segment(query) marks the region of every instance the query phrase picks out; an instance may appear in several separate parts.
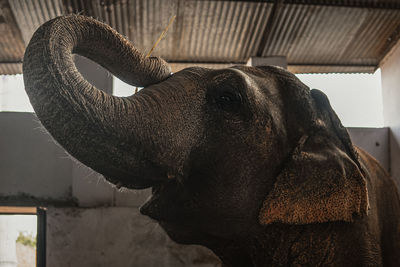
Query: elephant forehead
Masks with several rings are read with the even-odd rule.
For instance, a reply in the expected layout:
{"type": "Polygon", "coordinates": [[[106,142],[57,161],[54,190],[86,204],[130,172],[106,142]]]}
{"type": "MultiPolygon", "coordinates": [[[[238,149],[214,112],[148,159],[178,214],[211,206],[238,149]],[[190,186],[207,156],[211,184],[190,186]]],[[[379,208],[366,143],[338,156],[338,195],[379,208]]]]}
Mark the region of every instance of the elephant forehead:
{"type": "Polygon", "coordinates": [[[269,66],[263,70],[257,67],[243,66],[234,66],[228,69],[228,70],[236,76],[242,78],[249,87],[256,89],[258,89],[258,92],[265,91],[265,88],[271,94],[275,95],[278,92],[277,88],[279,87],[276,82],[276,71],[283,72],[278,68],[273,66],[269,66]]]}
{"type": "Polygon", "coordinates": [[[224,69],[214,70],[208,73],[206,80],[206,82],[215,86],[226,84],[230,84],[232,87],[245,89],[246,88],[255,88],[256,90],[257,85],[250,75],[238,69],[232,68],[226,68],[228,69],[224,69]]]}
{"type": "MultiPolygon", "coordinates": [[[[187,68],[176,73],[171,76],[168,80],[172,81],[178,79],[187,79],[192,81],[196,83],[200,82],[202,86],[206,83],[219,84],[217,83],[231,82],[238,83],[244,86],[251,87],[256,86],[254,77],[259,79],[260,71],[253,67],[237,66],[232,67],[223,69],[211,69],[199,67],[193,67],[187,68]]],[[[268,75],[263,74],[263,78],[267,78],[269,79],[268,75]]]]}

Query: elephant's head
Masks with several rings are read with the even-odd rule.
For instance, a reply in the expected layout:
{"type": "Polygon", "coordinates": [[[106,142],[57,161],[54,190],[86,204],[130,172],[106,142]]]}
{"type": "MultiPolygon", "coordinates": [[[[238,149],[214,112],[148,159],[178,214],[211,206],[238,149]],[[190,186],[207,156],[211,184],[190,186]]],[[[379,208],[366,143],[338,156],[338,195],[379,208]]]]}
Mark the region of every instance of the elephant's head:
{"type": "Polygon", "coordinates": [[[229,240],[245,240],[274,223],[299,224],[334,221],[351,221],[353,216],[365,213],[368,205],[366,187],[358,157],[344,128],[331,108],[325,95],[317,90],[311,90],[290,73],[278,67],[249,67],[239,66],[221,70],[190,68],[171,75],[167,63],[158,58],[145,58],[125,39],[109,27],[92,19],[74,15],[54,19],[43,25],[34,35],[26,51],[24,62],[24,76],[26,89],[38,117],[49,132],[71,155],[103,175],[112,183],[135,189],[152,188],[152,198],[140,208],[142,213],[158,221],[172,238],[181,243],[200,243],[212,247],[229,240]],[[72,59],[72,53],[77,53],[95,61],[129,84],[145,88],[130,97],[114,97],[97,90],[78,73],[72,59]]]}

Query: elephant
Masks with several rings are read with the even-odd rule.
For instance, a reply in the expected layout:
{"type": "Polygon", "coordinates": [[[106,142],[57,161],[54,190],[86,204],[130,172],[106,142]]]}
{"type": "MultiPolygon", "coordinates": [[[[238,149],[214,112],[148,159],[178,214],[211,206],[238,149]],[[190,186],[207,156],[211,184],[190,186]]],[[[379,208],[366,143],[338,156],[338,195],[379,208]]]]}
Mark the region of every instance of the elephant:
{"type": "Polygon", "coordinates": [[[184,244],[198,244],[210,248],[226,266],[400,266],[400,202],[398,192],[393,180],[374,158],[354,145],[324,93],[306,86],[293,74],[282,68],[271,66],[258,67],[236,66],[225,69],[212,69],[192,67],[172,74],[168,63],[159,57],[146,57],[114,29],[94,19],[78,15],[66,15],[46,22],[34,34],[25,52],[23,63],[23,71],[26,90],[38,118],[51,135],[70,155],[99,173],[115,186],[133,189],[152,188],[152,196],[140,209],[141,213],[157,221],[173,241],[184,244]],[[77,70],[71,57],[75,53],[84,56],[101,65],[126,83],[144,88],[129,97],[116,97],[99,90],[85,80],[77,70]]]}

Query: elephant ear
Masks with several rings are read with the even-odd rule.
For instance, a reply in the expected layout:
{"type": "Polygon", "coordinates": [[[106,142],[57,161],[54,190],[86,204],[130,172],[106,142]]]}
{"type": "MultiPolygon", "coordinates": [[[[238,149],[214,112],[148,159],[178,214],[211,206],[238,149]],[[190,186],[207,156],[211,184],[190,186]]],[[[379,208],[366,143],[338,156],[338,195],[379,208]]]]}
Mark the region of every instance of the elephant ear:
{"type": "Polygon", "coordinates": [[[358,156],[352,144],[348,133],[331,107],[328,99],[321,91],[313,89],[311,93],[316,111],[313,120],[313,133],[303,135],[300,139],[292,154],[278,176],[273,188],[264,201],[259,214],[259,222],[263,225],[278,222],[292,224],[302,224],[319,223],[335,221],[344,221],[351,222],[354,216],[366,214],[368,209],[368,196],[366,182],[364,178],[362,168],[358,160],[358,156]]]}

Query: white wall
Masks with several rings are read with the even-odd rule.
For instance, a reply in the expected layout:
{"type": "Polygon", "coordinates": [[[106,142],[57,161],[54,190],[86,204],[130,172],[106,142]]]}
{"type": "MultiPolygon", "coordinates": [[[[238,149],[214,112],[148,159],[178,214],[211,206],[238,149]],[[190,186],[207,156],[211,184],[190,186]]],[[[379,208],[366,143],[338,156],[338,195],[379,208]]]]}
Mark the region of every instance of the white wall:
{"type": "Polygon", "coordinates": [[[382,82],[383,104],[384,122],[385,126],[390,127],[390,137],[389,141],[390,145],[390,171],[398,186],[400,189],[400,41],[383,62],[381,66],[382,82]]]}
{"type": "Polygon", "coordinates": [[[356,128],[350,127],[352,128],[347,128],[348,131],[353,143],[367,152],[377,159],[384,168],[388,171],[389,169],[389,128],[356,128]]]}

